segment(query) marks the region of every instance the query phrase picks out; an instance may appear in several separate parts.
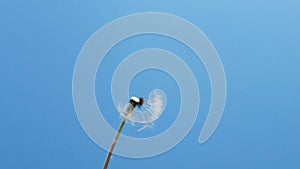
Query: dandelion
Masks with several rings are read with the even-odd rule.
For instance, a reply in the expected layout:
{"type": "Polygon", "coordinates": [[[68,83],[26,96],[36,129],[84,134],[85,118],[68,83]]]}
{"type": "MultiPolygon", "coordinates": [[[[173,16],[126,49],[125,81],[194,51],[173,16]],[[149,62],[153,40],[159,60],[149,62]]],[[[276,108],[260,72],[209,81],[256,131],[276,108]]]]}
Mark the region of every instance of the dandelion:
{"type": "Polygon", "coordinates": [[[104,165],[103,169],[107,169],[112,153],[117,141],[126,121],[127,120],[133,123],[138,123],[143,125],[143,127],[137,131],[140,131],[144,129],[154,122],[156,120],[157,120],[164,110],[166,103],[166,98],[162,90],[156,89],[155,89],[151,91],[149,95],[149,99],[145,100],[145,99],[140,97],[140,98],[133,96],[130,99],[129,103],[126,104],[118,107],[118,111],[123,118],[120,125],[114,138],[106,159],[104,165]]]}

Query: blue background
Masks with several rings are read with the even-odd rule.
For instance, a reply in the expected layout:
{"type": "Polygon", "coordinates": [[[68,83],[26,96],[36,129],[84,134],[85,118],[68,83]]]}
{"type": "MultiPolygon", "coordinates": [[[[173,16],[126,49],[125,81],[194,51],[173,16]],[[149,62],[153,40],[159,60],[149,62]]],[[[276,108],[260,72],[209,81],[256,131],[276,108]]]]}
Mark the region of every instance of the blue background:
{"type": "MultiPolygon", "coordinates": [[[[82,129],[77,119],[72,100],[72,76],[77,57],[86,40],[97,30],[109,22],[122,16],[138,12],[162,12],[174,14],[190,21],[202,30],[216,47],[224,66],[227,79],[227,100],[223,118],[214,135],[204,144],[198,144],[198,137],[209,108],[210,100],[209,80],[201,62],[187,49],[181,44],[168,38],[153,36],[135,37],[118,44],[108,55],[100,68],[96,80],[96,92],[100,109],[107,113],[103,114],[115,129],[121,120],[116,113],[110,113],[115,110],[108,91],[110,75],[121,59],[136,50],[148,47],[158,47],[172,51],[186,61],[197,77],[201,93],[201,107],[195,124],[188,136],[175,148],[159,156],[143,159],[132,159],[114,156],[108,168],[196,168],[208,168],[212,169],[227,168],[284,168],[295,169],[300,167],[300,67],[300,2],[295,0],[268,0],[262,1],[254,0],[250,2],[233,0],[211,1],[143,1],[139,0],[125,1],[60,1],[56,0],[50,1],[40,0],[16,1],[2,0],[0,7],[0,47],[1,51],[0,74],[1,79],[0,90],[0,168],[7,169],[69,168],[80,169],[101,168],[107,153],[93,143],[82,129]]],[[[167,75],[156,71],[149,71],[137,76],[132,83],[131,92],[135,94],[142,90],[144,95],[153,87],[165,88],[170,103],[162,117],[153,127],[142,132],[138,137],[154,135],[166,129],[177,116],[179,90],[174,80],[167,75]],[[165,78],[156,84],[151,83],[156,78],[165,78]]],[[[135,136],[136,128],[126,124],[124,134],[135,136]]]]}

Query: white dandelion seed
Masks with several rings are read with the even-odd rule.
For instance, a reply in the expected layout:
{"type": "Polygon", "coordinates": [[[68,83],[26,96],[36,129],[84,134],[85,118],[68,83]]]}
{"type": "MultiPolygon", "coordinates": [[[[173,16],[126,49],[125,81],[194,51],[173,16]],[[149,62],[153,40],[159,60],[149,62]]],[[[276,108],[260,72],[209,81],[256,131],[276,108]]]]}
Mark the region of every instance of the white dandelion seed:
{"type": "Polygon", "coordinates": [[[160,117],[164,110],[166,105],[166,99],[165,95],[163,91],[159,89],[155,89],[150,92],[149,97],[148,99],[138,98],[133,96],[130,100],[134,102],[136,102],[137,108],[133,109],[132,113],[128,113],[128,110],[127,110],[131,103],[128,103],[124,105],[120,105],[118,106],[118,110],[120,114],[123,118],[125,118],[133,124],[135,123],[142,124],[144,128],[151,125],[152,123],[160,117]]]}

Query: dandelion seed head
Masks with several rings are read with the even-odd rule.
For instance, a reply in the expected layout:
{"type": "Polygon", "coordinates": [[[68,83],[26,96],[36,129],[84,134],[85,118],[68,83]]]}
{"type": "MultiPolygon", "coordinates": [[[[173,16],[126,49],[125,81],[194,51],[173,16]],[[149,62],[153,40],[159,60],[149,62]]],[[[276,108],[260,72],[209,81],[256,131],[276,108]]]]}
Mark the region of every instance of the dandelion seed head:
{"type": "Polygon", "coordinates": [[[145,100],[144,104],[140,107],[135,108],[132,113],[127,112],[128,106],[130,106],[130,102],[124,105],[119,105],[118,107],[118,111],[122,117],[126,117],[130,122],[135,123],[143,124],[145,127],[142,128],[142,130],[151,124],[152,123],[160,117],[164,110],[166,105],[166,99],[165,95],[163,91],[159,89],[155,89],[150,92],[149,97],[149,98],[145,100]]]}

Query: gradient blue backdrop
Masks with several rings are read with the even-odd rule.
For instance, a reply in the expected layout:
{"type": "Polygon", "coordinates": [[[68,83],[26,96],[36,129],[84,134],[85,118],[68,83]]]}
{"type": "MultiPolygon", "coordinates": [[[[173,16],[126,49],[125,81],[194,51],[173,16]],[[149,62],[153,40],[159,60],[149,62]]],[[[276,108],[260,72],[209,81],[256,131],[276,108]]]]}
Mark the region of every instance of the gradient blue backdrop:
{"type": "MultiPolygon", "coordinates": [[[[110,76],[118,62],[133,51],[147,47],[157,47],[169,50],[179,55],[191,67],[197,78],[201,92],[201,103],[200,114],[190,133],[177,147],[166,153],[155,157],[143,159],[131,159],[113,156],[109,168],[146,168],[172,168],[176,169],[187,168],[193,169],[248,168],[296,169],[300,167],[300,35],[300,2],[295,0],[268,0],[262,1],[254,0],[250,2],[234,0],[190,1],[143,1],[139,0],[123,1],[82,1],[75,0],[57,1],[33,0],[25,1],[3,0],[0,4],[0,47],[1,51],[0,72],[0,169],[94,169],[102,167],[107,152],[93,143],[82,129],[77,119],[72,102],[72,73],[79,52],[84,43],[95,31],[111,21],[122,16],[138,12],[166,12],[185,18],[201,29],[214,44],[222,60],[227,78],[228,91],[226,107],[223,118],[214,135],[203,145],[198,144],[197,140],[208,110],[210,101],[209,81],[204,68],[188,49],[184,48],[182,44],[167,38],[155,36],[134,37],[119,44],[111,51],[100,67],[96,82],[97,97],[101,110],[105,112],[105,116],[114,128],[118,127],[120,120],[112,105],[108,89],[110,76]]],[[[167,75],[157,71],[149,71],[137,76],[132,83],[131,93],[144,92],[143,96],[156,85],[166,90],[169,99],[168,110],[152,129],[146,130],[139,137],[157,134],[167,128],[176,117],[179,93],[175,81],[167,75]],[[165,79],[155,85],[151,82],[157,77],[165,79]]],[[[135,136],[135,127],[126,124],[124,134],[135,136]]]]}

